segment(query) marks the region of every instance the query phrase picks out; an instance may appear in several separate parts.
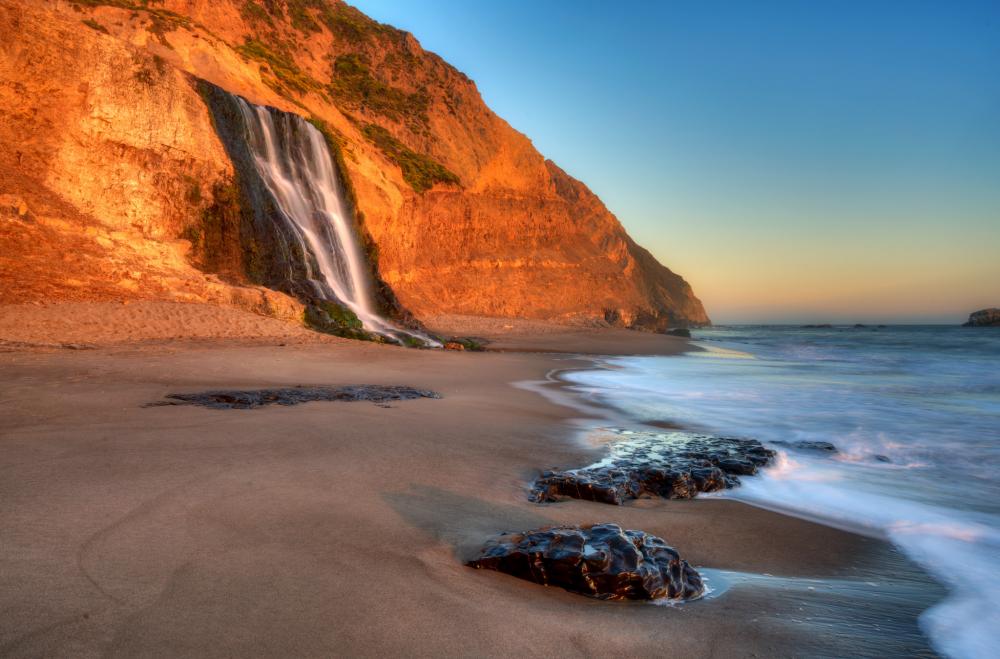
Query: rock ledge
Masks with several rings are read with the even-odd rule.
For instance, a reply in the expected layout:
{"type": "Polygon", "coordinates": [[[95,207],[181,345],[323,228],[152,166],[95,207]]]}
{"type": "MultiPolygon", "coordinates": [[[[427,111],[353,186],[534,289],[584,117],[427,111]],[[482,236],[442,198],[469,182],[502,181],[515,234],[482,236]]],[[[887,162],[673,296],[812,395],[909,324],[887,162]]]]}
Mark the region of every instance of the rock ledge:
{"type": "Polygon", "coordinates": [[[671,499],[689,499],[701,492],[710,492],[738,486],[740,475],[752,475],[773,459],[775,452],[764,447],[757,440],[719,437],[682,432],[661,433],[612,430],[620,437],[609,445],[610,456],[599,463],[585,468],[562,471],[545,471],[534,483],[530,497],[534,502],[549,502],[568,497],[619,505],[629,500],[649,496],[671,499]]]}

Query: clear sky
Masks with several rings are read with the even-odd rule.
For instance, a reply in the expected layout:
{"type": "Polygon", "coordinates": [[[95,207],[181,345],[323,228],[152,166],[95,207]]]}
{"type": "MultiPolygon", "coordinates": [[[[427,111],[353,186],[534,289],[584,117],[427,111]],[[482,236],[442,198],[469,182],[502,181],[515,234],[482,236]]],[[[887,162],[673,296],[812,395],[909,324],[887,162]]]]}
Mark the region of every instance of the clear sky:
{"type": "Polygon", "coordinates": [[[609,2],[593,0],[353,0],[369,16],[404,29],[475,80],[486,102],[515,128],[527,134],[541,152],[596,191],[638,242],[691,282],[715,322],[956,322],[977,308],[1000,305],[1000,2],[943,1],[857,2],[609,2]]]}

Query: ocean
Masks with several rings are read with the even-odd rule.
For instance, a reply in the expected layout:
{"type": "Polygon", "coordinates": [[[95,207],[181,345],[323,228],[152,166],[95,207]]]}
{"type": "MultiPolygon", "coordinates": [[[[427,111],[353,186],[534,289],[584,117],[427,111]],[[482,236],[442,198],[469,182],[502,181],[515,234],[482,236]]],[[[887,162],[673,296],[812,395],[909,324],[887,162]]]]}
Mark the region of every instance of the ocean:
{"type": "Polygon", "coordinates": [[[756,438],[780,452],[776,464],[719,495],[887,540],[945,587],[948,593],[920,616],[919,625],[937,652],[952,657],[993,657],[1000,644],[1000,414],[1000,329],[934,326],[804,328],[787,326],[729,326],[694,331],[694,342],[703,350],[678,357],[627,357],[602,359],[598,368],[567,373],[565,378],[577,392],[611,407],[636,424],[666,425],[720,435],[756,438]],[[837,451],[810,448],[802,442],[829,442],[837,451]]]}

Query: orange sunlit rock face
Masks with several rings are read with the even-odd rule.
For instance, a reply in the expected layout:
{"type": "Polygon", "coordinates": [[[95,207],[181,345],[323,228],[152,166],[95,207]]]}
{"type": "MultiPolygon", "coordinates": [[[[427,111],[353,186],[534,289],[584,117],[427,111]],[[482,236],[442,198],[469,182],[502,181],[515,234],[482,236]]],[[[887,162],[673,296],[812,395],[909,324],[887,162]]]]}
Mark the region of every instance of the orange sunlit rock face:
{"type": "Polygon", "coordinates": [[[443,313],[559,319],[594,319],[647,328],[708,323],[707,314],[687,283],[634,243],[596,195],[536,151],[529,140],[494,114],[483,102],[473,82],[432,53],[424,52],[413,36],[375,22],[343,3],[306,0],[264,3],[235,0],[166,0],[162,3],[84,3],[26,0],[0,0],[0,95],[0,192],[19,196],[31,215],[4,214],[0,237],[6,247],[0,260],[7,286],[2,299],[114,297],[147,297],[240,302],[293,315],[296,303],[253,285],[231,207],[234,173],[195,83],[201,78],[250,100],[320,120],[340,147],[363,223],[376,248],[378,273],[416,317],[443,313]],[[31,259],[56,242],[74,257],[31,259]]]}

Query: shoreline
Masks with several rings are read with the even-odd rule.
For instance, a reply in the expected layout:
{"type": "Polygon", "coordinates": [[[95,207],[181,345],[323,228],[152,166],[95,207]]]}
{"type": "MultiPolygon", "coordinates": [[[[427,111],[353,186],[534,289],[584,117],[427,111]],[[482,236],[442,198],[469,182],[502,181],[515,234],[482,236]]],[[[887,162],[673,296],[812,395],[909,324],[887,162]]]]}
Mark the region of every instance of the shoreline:
{"type": "MultiPolygon", "coordinates": [[[[622,425],[649,431],[670,431],[700,433],[707,432],[703,429],[689,427],[669,420],[642,420],[629,418],[625,412],[610,401],[595,397],[585,397],[579,392],[574,391],[575,384],[561,377],[563,373],[607,368],[601,364],[602,359],[629,355],[577,355],[576,359],[591,365],[554,369],[548,373],[545,381],[537,381],[537,387],[531,386],[526,387],[556,404],[575,409],[585,416],[566,420],[576,427],[571,433],[582,451],[604,457],[599,448],[588,448],[583,436],[602,427],[622,425]],[[554,395],[542,389],[548,384],[560,392],[554,395]]],[[[729,498],[725,490],[715,493],[701,493],[697,498],[704,500],[725,500],[852,534],[891,544],[891,540],[887,535],[869,527],[842,524],[833,519],[821,519],[798,513],[793,509],[767,504],[763,501],[729,498]]],[[[693,345],[693,352],[705,349],[693,345]]],[[[665,356],[683,356],[686,352],[665,356]]]]}
{"type": "Polygon", "coordinates": [[[642,501],[620,507],[576,500],[542,505],[527,502],[527,488],[536,473],[549,466],[583,464],[588,452],[573,439],[574,412],[514,383],[543,380],[555,369],[564,370],[570,355],[510,352],[462,353],[412,350],[326,338],[314,343],[275,338],[255,343],[232,338],[156,343],[127,343],[87,350],[15,349],[0,354],[8,378],[0,385],[2,453],[0,526],[7,536],[0,558],[0,607],[17,612],[0,625],[0,649],[5,655],[130,654],[149,652],[243,654],[414,653],[504,655],[508,654],[649,653],[669,647],[694,655],[794,655],[811,644],[809,631],[788,622],[796,596],[785,586],[735,585],[723,594],[675,608],[596,601],[502,575],[468,569],[461,564],[494,533],[546,525],[612,522],[661,536],[693,564],[713,569],[792,578],[862,580],[903,564],[889,544],[730,500],[642,501]],[[315,403],[245,410],[139,407],[174,391],[345,383],[404,385],[439,391],[443,399],[396,402],[388,409],[365,403],[315,403]]]}

